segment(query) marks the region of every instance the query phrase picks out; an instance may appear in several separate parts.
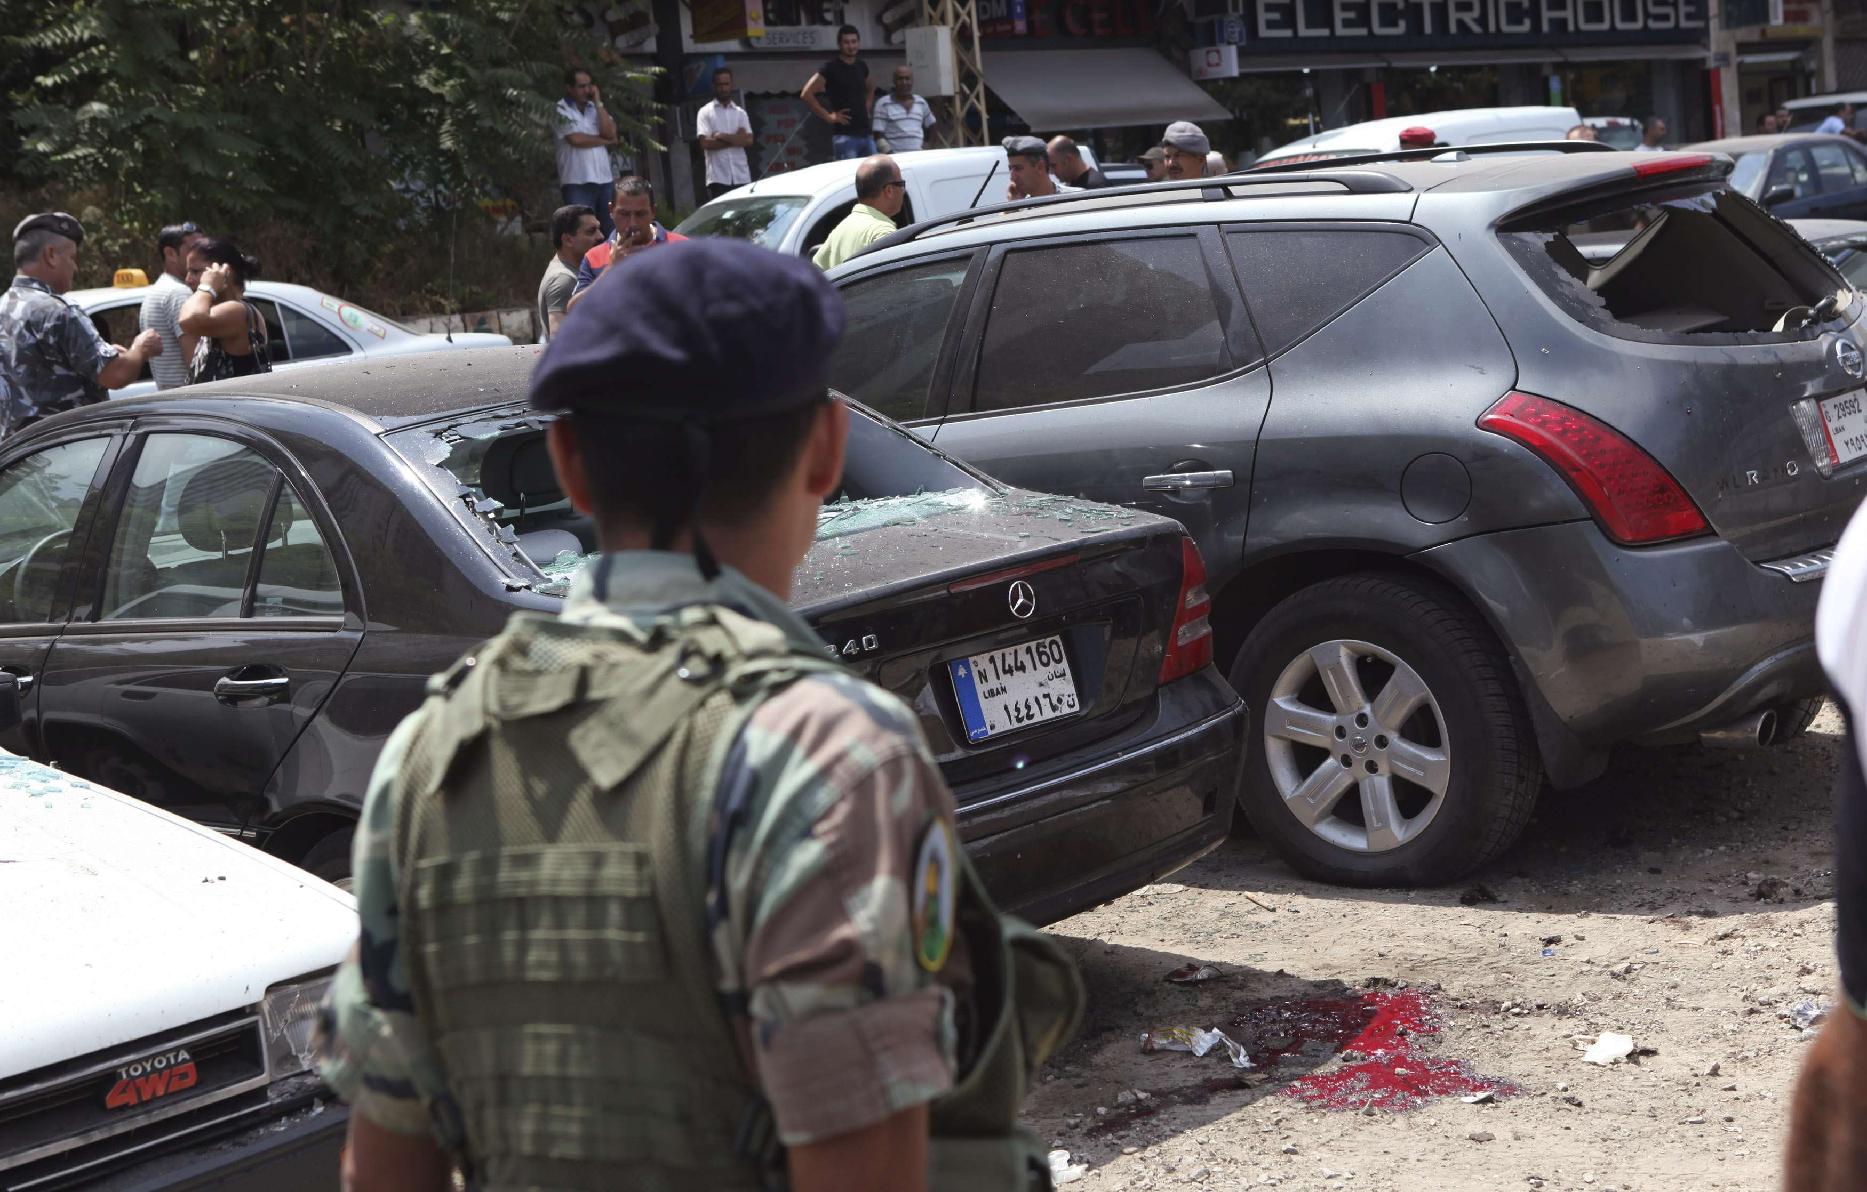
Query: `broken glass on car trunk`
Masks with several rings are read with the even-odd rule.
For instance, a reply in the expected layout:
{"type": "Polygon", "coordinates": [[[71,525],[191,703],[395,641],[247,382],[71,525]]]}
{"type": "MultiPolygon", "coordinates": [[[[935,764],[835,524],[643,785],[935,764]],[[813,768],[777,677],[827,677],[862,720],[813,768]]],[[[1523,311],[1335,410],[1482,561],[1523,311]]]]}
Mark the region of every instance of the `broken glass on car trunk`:
{"type": "Polygon", "coordinates": [[[1522,271],[1572,318],[1598,331],[1625,339],[1714,345],[1789,341],[1815,338],[1823,324],[1848,313],[1855,298],[1851,287],[1818,252],[1787,226],[1729,189],[1628,201],[1626,196],[1570,206],[1503,225],[1499,236],[1522,271]]]}

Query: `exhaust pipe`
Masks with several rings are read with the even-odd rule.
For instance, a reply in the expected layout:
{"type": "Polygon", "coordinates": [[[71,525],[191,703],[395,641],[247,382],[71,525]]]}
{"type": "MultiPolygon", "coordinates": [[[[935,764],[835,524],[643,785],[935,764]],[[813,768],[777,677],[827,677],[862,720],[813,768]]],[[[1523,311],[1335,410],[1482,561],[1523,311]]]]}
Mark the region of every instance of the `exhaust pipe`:
{"type": "Polygon", "coordinates": [[[1764,709],[1717,728],[1700,732],[1700,744],[1710,748],[1744,750],[1761,748],[1770,744],[1777,733],[1777,715],[1773,709],[1764,709]]]}

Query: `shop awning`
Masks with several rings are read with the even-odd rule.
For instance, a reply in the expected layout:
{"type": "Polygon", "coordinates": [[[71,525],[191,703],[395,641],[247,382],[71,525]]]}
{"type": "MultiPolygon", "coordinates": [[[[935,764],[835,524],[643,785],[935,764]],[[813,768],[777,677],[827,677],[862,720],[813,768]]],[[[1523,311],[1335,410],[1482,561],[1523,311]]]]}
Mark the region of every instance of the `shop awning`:
{"type": "Polygon", "coordinates": [[[1119,48],[1115,49],[1005,51],[982,55],[986,85],[1035,132],[1043,133],[1092,128],[1167,124],[1181,119],[1205,125],[1230,120],[1232,116],[1182,70],[1150,48],[1119,48]]]}

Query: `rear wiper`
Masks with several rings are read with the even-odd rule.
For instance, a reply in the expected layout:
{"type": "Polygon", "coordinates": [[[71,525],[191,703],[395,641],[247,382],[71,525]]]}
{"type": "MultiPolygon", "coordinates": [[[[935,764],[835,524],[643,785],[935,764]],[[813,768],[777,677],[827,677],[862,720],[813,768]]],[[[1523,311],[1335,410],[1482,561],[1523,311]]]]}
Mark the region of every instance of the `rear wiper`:
{"type": "Polygon", "coordinates": [[[1836,316],[1839,308],[1839,295],[1829,294],[1812,307],[1799,325],[1798,330],[1805,329],[1830,320],[1836,316]]]}

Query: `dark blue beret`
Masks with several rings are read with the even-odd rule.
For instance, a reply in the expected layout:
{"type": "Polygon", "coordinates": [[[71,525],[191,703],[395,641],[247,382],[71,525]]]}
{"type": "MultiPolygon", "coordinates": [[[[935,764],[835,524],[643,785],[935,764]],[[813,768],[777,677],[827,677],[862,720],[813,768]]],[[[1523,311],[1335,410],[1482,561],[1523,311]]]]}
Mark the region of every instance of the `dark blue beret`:
{"type": "Polygon", "coordinates": [[[530,403],[534,409],[711,423],[782,412],[825,398],[829,359],[843,332],[845,319],[841,297],[813,264],[738,239],[710,238],[668,243],[638,252],[606,270],[571,312],[548,344],[533,374],[530,403]]]}

